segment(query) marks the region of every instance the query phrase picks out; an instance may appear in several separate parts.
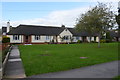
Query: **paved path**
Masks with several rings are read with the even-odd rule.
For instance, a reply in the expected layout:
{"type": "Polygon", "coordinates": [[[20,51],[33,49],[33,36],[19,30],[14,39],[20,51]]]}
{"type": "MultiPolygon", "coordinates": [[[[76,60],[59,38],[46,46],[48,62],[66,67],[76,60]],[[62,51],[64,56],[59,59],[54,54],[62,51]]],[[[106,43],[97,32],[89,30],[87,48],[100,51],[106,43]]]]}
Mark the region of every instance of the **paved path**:
{"type": "Polygon", "coordinates": [[[118,61],[114,61],[112,62],[106,63],[94,65],[92,66],[84,67],[76,69],[65,71],[50,73],[38,75],[34,75],[29,77],[30,78],[112,78],[118,75],[118,61]]]}
{"type": "Polygon", "coordinates": [[[13,46],[12,51],[11,49],[10,55],[6,64],[5,71],[4,78],[24,78],[25,76],[25,74],[22,63],[20,56],[20,54],[17,46],[13,46]]]}

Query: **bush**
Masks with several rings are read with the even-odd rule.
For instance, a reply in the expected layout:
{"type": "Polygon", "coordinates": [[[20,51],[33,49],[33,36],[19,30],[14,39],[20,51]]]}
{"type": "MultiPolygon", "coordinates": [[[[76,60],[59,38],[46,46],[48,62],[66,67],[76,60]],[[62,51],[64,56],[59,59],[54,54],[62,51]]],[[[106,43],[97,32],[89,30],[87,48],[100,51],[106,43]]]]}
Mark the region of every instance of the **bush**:
{"type": "Polygon", "coordinates": [[[80,40],[78,40],[77,43],[82,43],[82,41],[80,40]]]}
{"type": "Polygon", "coordinates": [[[105,39],[101,39],[100,41],[101,43],[105,43],[107,41],[105,39]]]}
{"type": "Polygon", "coordinates": [[[100,42],[103,43],[110,43],[111,41],[111,39],[101,39],[100,42]]]}
{"type": "Polygon", "coordinates": [[[112,42],[111,39],[106,39],[106,43],[108,43],[112,42]]]}
{"type": "Polygon", "coordinates": [[[2,40],[2,43],[9,43],[10,42],[10,38],[6,36],[4,36],[2,40]]]}

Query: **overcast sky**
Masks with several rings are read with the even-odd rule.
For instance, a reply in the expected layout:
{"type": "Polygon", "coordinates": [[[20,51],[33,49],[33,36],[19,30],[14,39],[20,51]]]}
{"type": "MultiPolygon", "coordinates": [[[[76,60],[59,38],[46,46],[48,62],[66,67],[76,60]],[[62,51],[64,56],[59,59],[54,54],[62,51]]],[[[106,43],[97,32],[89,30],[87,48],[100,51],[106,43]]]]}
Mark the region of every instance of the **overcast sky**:
{"type": "MultiPolygon", "coordinates": [[[[10,21],[10,25],[15,27],[21,24],[38,25],[42,25],[57,26],[61,26],[63,24],[66,26],[70,27],[74,27],[76,20],[76,18],[78,18],[82,12],[83,13],[84,13],[89,9],[95,6],[96,4],[97,6],[97,1],[93,0],[93,1],[86,0],[88,1],[72,2],[46,2],[48,1],[44,2],[7,2],[7,0],[3,1],[5,2],[2,2],[2,26],[6,26],[7,21],[11,20],[10,21]]],[[[113,8],[112,10],[117,13],[117,8],[118,2],[117,0],[113,1],[111,0],[113,8]]],[[[104,3],[106,3],[105,1],[104,3]]],[[[110,0],[109,1],[110,3],[110,0]]]]}

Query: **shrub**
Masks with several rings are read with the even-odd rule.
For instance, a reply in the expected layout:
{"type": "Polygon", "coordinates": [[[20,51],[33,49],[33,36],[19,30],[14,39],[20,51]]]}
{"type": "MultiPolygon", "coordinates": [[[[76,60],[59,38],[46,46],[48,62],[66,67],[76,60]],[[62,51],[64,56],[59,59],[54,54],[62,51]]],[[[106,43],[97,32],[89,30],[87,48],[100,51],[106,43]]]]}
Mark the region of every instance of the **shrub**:
{"type": "Polygon", "coordinates": [[[106,39],[106,43],[110,43],[111,41],[111,39],[106,39]]]}
{"type": "Polygon", "coordinates": [[[2,40],[2,43],[9,43],[10,42],[10,38],[6,36],[4,36],[2,40]]]}
{"type": "Polygon", "coordinates": [[[78,40],[77,43],[82,43],[82,41],[80,40],[78,40]]]}
{"type": "Polygon", "coordinates": [[[100,42],[103,43],[110,43],[111,41],[111,39],[101,39],[100,42]]]}
{"type": "Polygon", "coordinates": [[[100,41],[101,43],[105,43],[107,41],[105,39],[101,39],[100,41]]]}

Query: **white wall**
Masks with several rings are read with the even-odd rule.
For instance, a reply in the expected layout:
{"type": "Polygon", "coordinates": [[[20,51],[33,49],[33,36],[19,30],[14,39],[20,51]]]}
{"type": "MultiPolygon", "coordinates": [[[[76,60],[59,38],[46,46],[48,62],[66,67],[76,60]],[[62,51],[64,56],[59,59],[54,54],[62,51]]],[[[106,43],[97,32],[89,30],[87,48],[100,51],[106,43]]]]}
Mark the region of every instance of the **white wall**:
{"type": "MultiPolygon", "coordinates": [[[[35,35],[31,35],[31,42],[34,43],[40,43],[49,42],[53,40],[53,37],[54,37],[54,42],[56,42],[55,36],[51,36],[50,35],[50,39],[48,40],[46,40],[46,36],[40,36],[40,40],[35,40],[35,35]]],[[[61,37],[66,36],[72,36],[74,39],[73,42],[77,42],[78,40],[77,41],[75,36],[73,37],[72,33],[68,30],[66,32],[65,30],[62,32],[61,33],[58,37],[57,35],[58,42],[71,42],[70,38],[69,40],[67,40],[61,41],[60,35],[61,37]]],[[[10,37],[10,43],[23,43],[23,35],[19,35],[19,40],[13,40],[13,35],[8,35],[6,36],[10,37]]],[[[94,37],[93,38],[92,36],[91,41],[94,41],[94,37]]],[[[98,37],[96,37],[96,42],[98,42],[98,37]]],[[[82,40],[82,37],[79,37],[79,40],[82,40]]],[[[89,37],[87,37],[88,42],[89,41],[89,37]]]]}
{"type": "Polygon", "coordinates": [[[88,42],[90,42],[90,37],[86,37],[88,42]]]}
{"type": "MultiPolygon", "coordinates": [[[[87,37],[87,41],[90,42],[90,37],[87,37]]],[[[93,36],[92,38],[91,36],[91,41],[95,41],[93,36]]]]}
{"type": "Polygon", "coordinates": [[[67,28],[67,32],[66,29],[64,30],[60,33],[60,36],[71,35],[72,37],[72,34],[67,28]]]}
{"type": "Polygon", "coordinates": [[[94,37],[91,37],[91,41],[94,41],[94,37]]]}
{"type": "MultiPolygon", "coordinates": [[[[67,36],[71,36],[72,38],[73,34],[67,29],[68,30],[64,29],[60,34],[61,35],[58,35],[62,37],[67,36]]],[[[69,38],[68,40],[63,40],[62,42],[72,42],[71,41],[69,38]]],[[[60,37],[58,37],[58,42],[61,42],[61,38],[60,40],[60,37]]]]}
{"type": "Polygon", "coordinates": [[[100,41],[99,40],[98,36],[97,38],[96,36],[96,42],[100,41]]]}
{"type": "Polygon", "coordinates": [[[58,42],[62,42],[60,36],[57,37],[58,41],[58,42]]]}
{"type": "Polygon", "coordinates": [[[48,40],[46,40],[46,36],[40,36],[40,39],[39,40],[35,40],[35,35],[31,35],[31,42],[34,43],[41,43],[48,42],[52,41],[53,37],[54,36],[50,36],[50,39],[48,40]]]}
{"type": "Polygon", "coordinates": [[[13,40],[13,35],[7,35],[7,37],[10,37],[10,43],[23,43],[23,35],[19,35],[19,40],[13,40]]]}

